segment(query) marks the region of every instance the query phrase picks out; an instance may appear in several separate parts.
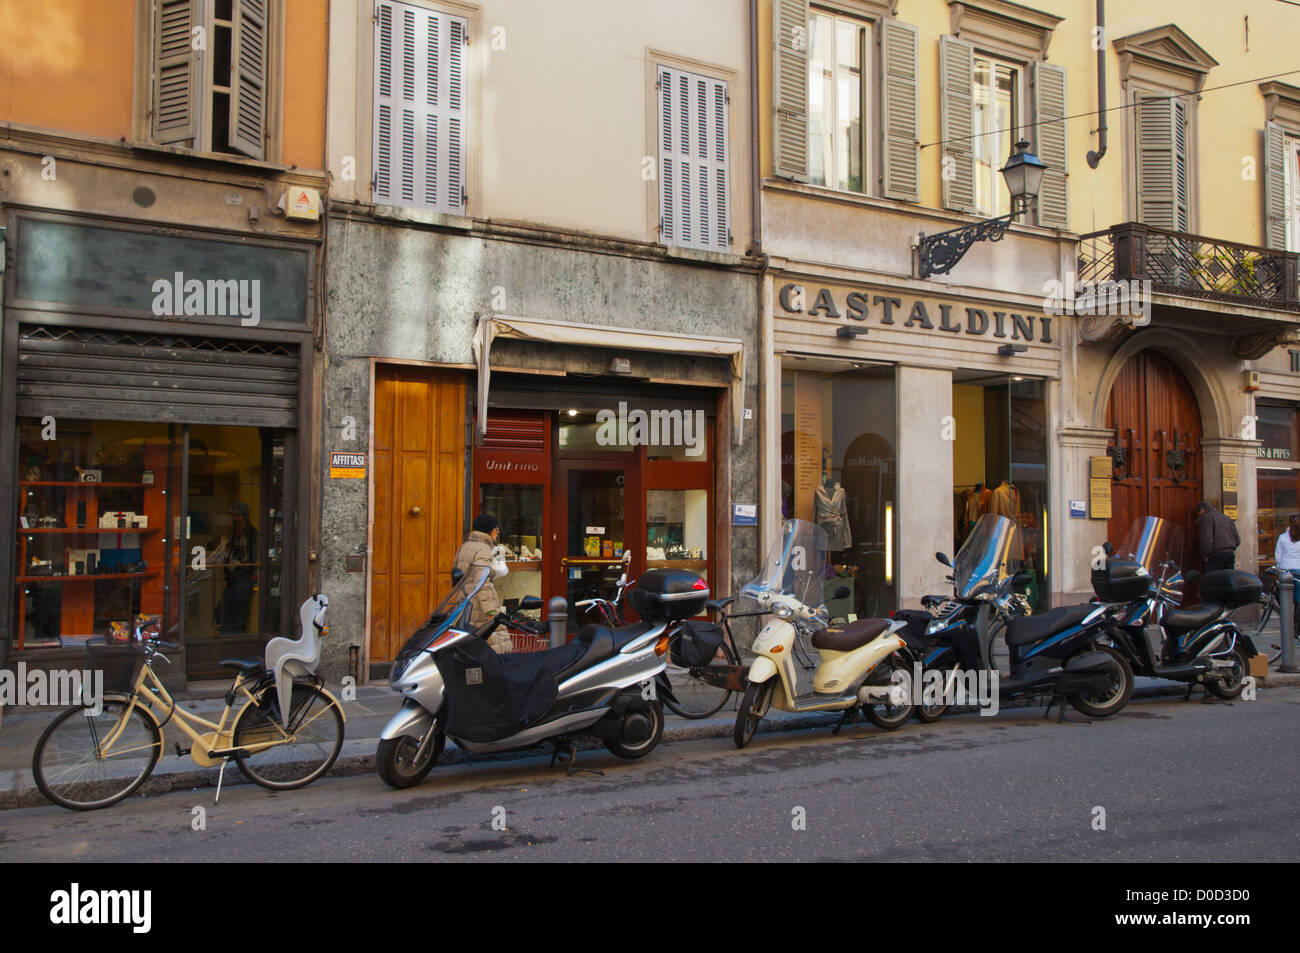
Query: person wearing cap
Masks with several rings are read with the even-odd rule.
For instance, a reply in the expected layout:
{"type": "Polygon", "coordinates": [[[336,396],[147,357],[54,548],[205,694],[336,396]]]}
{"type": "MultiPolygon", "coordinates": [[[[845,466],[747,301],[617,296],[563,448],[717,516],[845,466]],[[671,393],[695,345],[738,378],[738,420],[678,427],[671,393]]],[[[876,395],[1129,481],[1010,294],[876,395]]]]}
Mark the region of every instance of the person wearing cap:
{"type": "MultiPolygon", "coordinates": [[[[491,514],[481,514],[472,522],[472,530],[456,554],[453,570],[458,569],[464,573],[467,586],[475,584],[483,570],[488,570],[488,577],[472,599],[468,623],[471,628],[477,628],[487,621],[501,609],[501,601],[494,586],[491,568],[494,547],[500,537],[499,521],[491,514]]],[[[509,634],[503,627],[499,627],[488,639],[488,644],[499,653],[510,653],[513,648],[509,634]]]]}
{"type": "Polygon", "coordinates": [[[223,634],[244,633],[248,631],[248,612],[253,590],[257,581],[258,545],[258,531],[250,522],[250,509],[247,503],[237,500],[231,505],[232,533],[228,546],[228,557],[224,568],[225,586],[221,600],[221,616],[220,629],[223,634]]]}

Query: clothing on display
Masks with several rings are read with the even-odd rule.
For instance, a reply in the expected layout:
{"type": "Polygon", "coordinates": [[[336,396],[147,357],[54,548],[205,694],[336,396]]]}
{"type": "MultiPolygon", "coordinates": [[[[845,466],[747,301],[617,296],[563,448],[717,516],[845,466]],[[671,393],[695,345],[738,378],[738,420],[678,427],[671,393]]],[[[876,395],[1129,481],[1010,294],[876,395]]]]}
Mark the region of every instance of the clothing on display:
{"type": "Polygon", "coordinates": [[[828,539],[827,547],[829,552],[837,552],[848,549],[852,546],[852,540],[847,511],[847,502],[845,490],[840,484],[825,483],[815,490],[815,522],[827,533],[828,539]]]}
{"type": "Polygon", "coordinates": [[[997,489],[993,491],[990,512],[1016,520],[1020,513],[1020,492],[1015,486],[1004,480],[997,489]]]}

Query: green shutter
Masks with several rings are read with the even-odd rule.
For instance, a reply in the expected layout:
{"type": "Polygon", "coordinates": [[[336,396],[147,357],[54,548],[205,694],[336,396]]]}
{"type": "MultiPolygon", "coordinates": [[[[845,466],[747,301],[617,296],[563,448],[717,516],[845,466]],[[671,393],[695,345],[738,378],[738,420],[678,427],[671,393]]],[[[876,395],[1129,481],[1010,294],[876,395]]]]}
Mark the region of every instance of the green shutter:
{"type": "Polygon", "coordinates": [[[895,21],[883,23],[881,35],[882,113],[882,195],[887,198],[919,202],[919,128],[917,66],[918,54],[918,32],[915,26],[895,21]]]}
{"type": "Polygon", "coordinates": [[[1280,123],[1267,122],[1264,133],[1264,164],[1263,171],[1264,201],[1264,242],[1267,247],[1279,250],[1286,250],[1286,162],[1285,135],[1280,123]]]}
{"type": "Polygon", "coordinates": [[[233,149],[255,159],[265,159],[267,98],[266,91],[268,27],[267,0],[235,0],[233,16],[231,78],[231,100],[229,122],[229,143],[233,149]]]}
{"type": "Polygon", "coordinates": [[[198,23],[197,0],[159,0],[154,5],[151,134],[152,141],[160,144],[191,143],[197,136],[197,118],[196,99],[198,87],[197,53],[193,48],[193,29],[198,23]]]}
{"type": "Polygon", "coordinates": [[[941,105],[941,138],[944,142],[941,164],[942,197],[944,208],[971,213],[976,212],[973,155],[973,124],[974,52],[971,43],[943,34],[940,39],[941,105]]]}
{"type": "Polygon", "coordinates": [[[773,0],[774,89],[775,116],[774,135],[774,169],[777,176],[806,181],[808,173],[808,103],[809,13],[807,0],[773,0]]]}
{"type": "Polygon", "coordinates": [[[1044,174],[1038,201],[1037,216],[1039,226],[1068,229],[1068,153],[1066,127],[1066,93],[1064,68],[1037,61],[1033,66],[1035,105],[1035,152],[1048,168],[1044,174]]]}

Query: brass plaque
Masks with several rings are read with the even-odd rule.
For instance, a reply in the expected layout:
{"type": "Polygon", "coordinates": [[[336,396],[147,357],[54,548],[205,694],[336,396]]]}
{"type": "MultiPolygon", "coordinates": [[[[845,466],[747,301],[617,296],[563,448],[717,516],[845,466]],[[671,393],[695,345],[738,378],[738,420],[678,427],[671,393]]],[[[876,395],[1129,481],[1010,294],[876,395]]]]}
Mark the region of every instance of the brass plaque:
{"type": "Polygon", "coordinates": [[[1112,516],[1111,481],[1108,475],[1106,478],[1094,478],[1090,480],[1090,505],[1089,509],[1090,517],[1096,519],[1108,519],[1112,516]]]}
{"type": "Polygon", "coordinates": [[[1104,479],[1108,480],[1111,478],[1113,469],[1112,460],[1110,456],[1090,457],[1090,475],[1091,479],[1096,480],[1104,479]]]}
{"type": "Polygon", "coordinates": [[[1238,464],[1225,463],[1221,465],[1222,467],[1222,489],[1225,494],[1230,493],[1236,493],[1238,489],[1238,464]]]}

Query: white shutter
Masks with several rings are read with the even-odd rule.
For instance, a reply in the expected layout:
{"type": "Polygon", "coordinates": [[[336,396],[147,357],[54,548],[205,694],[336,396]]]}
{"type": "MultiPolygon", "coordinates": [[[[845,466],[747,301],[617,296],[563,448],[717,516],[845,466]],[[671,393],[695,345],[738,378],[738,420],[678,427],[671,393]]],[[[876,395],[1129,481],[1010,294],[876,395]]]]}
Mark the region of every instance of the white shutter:
{"type": "Polygon", "coordinates": [[[1284,131],[1280,124],[1268,121],[1265,126],[1263,175],[1265,226],[1264,232],[1266,248],[1286,250],[1286,227],[1289,211],[1286,200],[1286,143],[1284,131]]]}
{"type": "Polygon", "coordinates": [[[197,139],[197,53],[192,47],[192,30],[198,22],[197,0],[158,0],[154,9],[151,133],[153,142],[160,144],[187,143],[197,139]]]}
{"type": "Polygon", "coordinates": [[[1181,230],[1185,225],[1185,214],[1180,222],[1177,207],[1178,158],[1174,127],[1176,121],[1175,100],[1167,96],[1140,97],[1136,109],[1137,151],[1137,190],[1139,221],[1151,226],[1171,230],[1181,230]]]}
{"type": "Polygon", "coordinates": [[[970,213],[976,212],[973,152],[974,47],[969,43],[944,34],[940,39],[941,98],[941,139],[945,142],[941,164],[942,197],[945,208],[970,213]]]}
{"type": "Polygon", "coordinates": [[[773,8],[774,86],[775,105],[774,170],[777,176],[806,182],[808,174],[809,5],[807,0],[774,0],[773,8]]]}
{"type": "Polygon", "coordinates": [[[727,83],[716,79],[661,66],[658,71],[657,102],[659,149],[660,236],[662,243],[714,251],[728,251],[731,245],[729,199],[729,108],[727,83]]]}
{"type": "Polygon", "coordinates": [[[1066,111],[1065,70],[1059,66],[1035,62],[1034,67],[1035,119],[1035,153],[1048,167],[1043,177],[1038,200],[1037,220],[1040,226],[1068,229],[1068,153],[1065,118],[1066,111]]]}
{"type": "Polygon", "coordinates": [[[467,20],[389,0],[382,0],[376,5],[374,100],[374,173],[372,198],[375,203],[434,210],[451,214],[465,214],[465,81],[464,54],[467,20]]]}
{"type": "Polygon", "coordinates": [[[228,140],[232,148],[252,158],[261,159],[265,157],[266,128],[267,22],[267,0],[235,0],[232,36],[231,93],[228,140]]]}
{"type": "Polygon", "coordinates": [[[883,141],[882,158],[882,195],[887,198],[919,202],[919,127],[917,70],[918,54],[918,30],[915,26],[897,21],[887,21],[882,26],[881,45],[883,141]]]}

